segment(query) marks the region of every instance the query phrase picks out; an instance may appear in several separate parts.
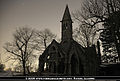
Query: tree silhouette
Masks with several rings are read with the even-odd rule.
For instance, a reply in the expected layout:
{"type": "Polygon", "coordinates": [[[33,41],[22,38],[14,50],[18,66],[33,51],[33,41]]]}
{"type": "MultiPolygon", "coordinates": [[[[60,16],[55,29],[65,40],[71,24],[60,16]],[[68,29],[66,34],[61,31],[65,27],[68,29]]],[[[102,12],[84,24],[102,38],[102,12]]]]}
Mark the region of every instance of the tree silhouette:
{"type": "MultiPolygon", "coordinates": [[[[107,40],[109,39],[109,42],[112,41],[111,38],[113,38],[113,41],[114,44],[116,48],[118,54],[119,60],[120,58],[120,42],[119,44],[120,38],[120,23],[119,25],[120,18],[119,13],[120,15],[120,1],[118,0],[84,0],[84,2],[82,6],[82,10],[81,12],[79,11],[76,12],[77,15],[74,15],[74,18],[79,21],[81,21],[89,25],[94,27],[97,24],[101,24],[99,23],[103,24],[107,24],[108,27],[107,27],[104,25],[103,25],[103,29],[102,27],[98,30],[105,30],[102,32],[106,33],[106,37],[105,38],[105,34],[103,38],[107,40]],[[110,36],[108,39],[107,36],[110,36]]],[[[109,47],[111,47],[110,44],[112,43],[107,43],[109,47]]],[[[103,36],[102,33],[101,35],[103,36]]]]}
{"type": "Polygon", "coordinates": [[[18,61],[22,66],[23,70],[23,75],[26,75],[26,69],[31,59],[32,59],[36,56],[34,55],[33,54],[33,53],[35,45],[33,45],[32,41],[34,38],[33,34],[34,36],[34,31],[32,29],[25,27],[20,28],[16,29],[15,33],[13,34],[14,38],[14,41],[13,42],[9,42],[5,44],[4,48],[8,53],[9,51],[10,57],[13,61],[14,60],[18,61]]]}
{"type": "Polygon", "coordinates": [[[93,45],[97,40],[98,39],[97,32],[97,27],[92,27],[89,25],[85,23],[81,23],[83,24],[79,25],[79,27],[77,27],[74,31],[73,36],[75,40],[83,46],[85,47],[89,47],[93,45]]]}
{"type": "Polygon", "coordinates": [[[36,31],[36,35],[35,33],[36,37],[35,35],[36,39],[33,41],[37,44],[37,48],[36,49],[38,50],[42,49],[46,49],[48,45],[52,40],[56,38],[56,35],[52,33],[49,29],[46,29],[39,31],[40,30],[36,31]]]}

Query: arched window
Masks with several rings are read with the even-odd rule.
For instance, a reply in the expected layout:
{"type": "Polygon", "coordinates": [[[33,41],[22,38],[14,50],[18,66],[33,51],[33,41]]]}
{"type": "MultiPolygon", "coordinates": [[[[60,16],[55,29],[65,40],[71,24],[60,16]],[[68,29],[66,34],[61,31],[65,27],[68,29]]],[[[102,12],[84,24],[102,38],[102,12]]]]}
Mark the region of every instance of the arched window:
{"type": "Polygon", "coordinates": [[[46,61],[44,64],[44,71],[48,71],[49,69],[49,65],[46,61]]]}
{"type": "Polygon", "coordinates": [[[47,59],[50,59],[50,56],[47,56],[47,59]]]}
{"type": "Polygon", "coordinates": [[[47,65],[45,61],[44,66],[44,70],[45,72],[46,68],[47,65]]]}

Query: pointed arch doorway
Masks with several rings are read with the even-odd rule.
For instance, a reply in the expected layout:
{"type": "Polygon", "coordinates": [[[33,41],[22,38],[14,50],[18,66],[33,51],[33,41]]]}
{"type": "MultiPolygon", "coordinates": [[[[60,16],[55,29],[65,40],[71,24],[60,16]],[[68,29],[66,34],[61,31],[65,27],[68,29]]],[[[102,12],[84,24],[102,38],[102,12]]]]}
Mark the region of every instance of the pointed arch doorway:
{"type": "Polygon", "coordinates": [[[78,60],[76,56],[75,55],[74,53],[71,58],[71,75],[74,75],[72,76],[77,75],[79,66],[78,64],[78,60]]]}
{"type": "Polygon", "coordinates": [[[79,75],[83,75],[83,66],[80,60],[80,58],[79,60],[75,54],[73,54],[71,58],[71,75],[74,76],[79,75]]]}

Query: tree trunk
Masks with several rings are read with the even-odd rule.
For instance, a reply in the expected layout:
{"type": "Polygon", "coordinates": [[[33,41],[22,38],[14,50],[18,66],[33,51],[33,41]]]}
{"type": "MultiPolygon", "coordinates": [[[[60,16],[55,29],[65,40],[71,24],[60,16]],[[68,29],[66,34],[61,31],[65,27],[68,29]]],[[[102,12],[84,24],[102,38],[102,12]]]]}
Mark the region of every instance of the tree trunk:
{"type": "Polygon", "coordinates": [[[99,60],[99,64],[101,64],[101,56],[100,47],[100,43],[98,39],[97,43],[98,55],[99,60]]]}
{"type": "Polygon", "coordinates": [[[46,39],[44,39],[44,44],[46,50],[47,45],[46,47],[46,39]]]}
{"type": "Polygon", "coordinates": [[[26,67],[28,74],[30,74],[30,66],[28,66],[26,67]]]}
{"type": "Polygon", "coordinates": [[[23,59],[23,74],[25,77],[26,73],[25,62],[23,59]]]}

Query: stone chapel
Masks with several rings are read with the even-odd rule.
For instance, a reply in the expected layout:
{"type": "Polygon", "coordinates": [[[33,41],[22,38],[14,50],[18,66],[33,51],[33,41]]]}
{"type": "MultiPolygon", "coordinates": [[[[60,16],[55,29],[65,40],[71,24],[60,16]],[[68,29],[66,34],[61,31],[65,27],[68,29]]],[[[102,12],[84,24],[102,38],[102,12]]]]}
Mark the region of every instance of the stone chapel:
{"type": "Polygon", "coordinates": [[[39,70],[38,68],[39,75],[43,75],[41,76],[48,75],[48,76],[50,75],[70,76],[93,76],[98,75],[100,60],[99,54],[97,53],[95,45],[94,45],[91,47],[85,48],[75,41],[72,37],[72,25],[73,21],[72,21],[68,6],[68,4],[65,9],[65,10],[61,23],[61,42],[59,43],[55,40],[54,39],[51,43],[45,50],[39,58],[39,70]]]}

